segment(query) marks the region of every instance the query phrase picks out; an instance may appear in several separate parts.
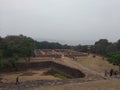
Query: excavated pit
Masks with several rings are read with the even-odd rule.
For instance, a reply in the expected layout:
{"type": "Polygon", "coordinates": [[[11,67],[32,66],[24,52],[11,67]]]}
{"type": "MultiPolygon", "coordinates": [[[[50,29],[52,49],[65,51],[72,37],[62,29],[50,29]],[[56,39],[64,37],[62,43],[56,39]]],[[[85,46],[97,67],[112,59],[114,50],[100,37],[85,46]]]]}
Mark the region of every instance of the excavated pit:
{"type": "MultiPolygon", "coordinates": [[[[38,69],[36,70],[47,68],[49,68],[49,71],[45,73],[48,73],[52,75],[54,75],[54,73],[57,73],[64,76],[68,79],[80,78],[84,78],[85,76],[86,75],[79,70],[74,68],[72,68],[68,66],[57,63],[53,61],[42,61],[40,62],[30,62],[29,64],[23,63],[18,63],[16,64],[18,72],[19,71],[27,71],[29,69],[34,69],[32,70],[36,69],[34,70],[38,69]]],[[[12,70],[8,67],[4,69],[3,70],[2,68],[3,72],[9,72],[12,70]]]]}
{"type": "Polygon", "coordinates": [[[30,64],[30,68],[51,68],[51,70],[59,73],[62,74],[67,77],[72,78],[81,78],[85,77],[85,74],[83,73],[79,70],[66,66],[52,61],[46,61],[44,62],[38,62],[40,63],[35,62],[30,64]]]}
{"type": "MultiPolygon", "coordinates": [[[[30,79],[27,81],[23,81],[23,78],[22,81],[21,80],[19,85],[16,85],[15,82],[16,81],[14,81],[10,83],[2,82],[0,80],[0,88],[3,88],[5,90],[18,90],[18,86],[19,88],[19,90],[28,90],[33,87],[45,86],[52,85],[62,85],[70,83],[86,82],[88,80],[84,80],[85,74],[80,71],[80,70],[64,65],[57,63],[53,61],[42,61],[38,62],[30,62],[29,64],[23,63],[18,63],[16,64],[17,68],[17,71],[20,72],[26,72],[22,74],[24,76],[25,74],[26,78],[30,76],[26,76],[26,73],[31,76],[33,76],[31,75],[35,73],[30,73],[30,75],[27,71],[31,70],[35,71],[38,70],[39,72],[39,70],[50,69],[46,72],[45,73],[53,75],[54,74],[60,75],[59,76],[60,79],[55,79],[57,80],[51,79],[52,80],[44,79],[38,79],[38,77],[35,81],[35,79],[31,80],[30,79]],[[61,77],[63,78],[60,78],[61,77]]],[[[12,70],[14,74],[15,72],[15,71],[10,69],[12,68],[8,66],[4,68],[3,67],[0,71],[1,71],[0,73],[9,73],[7,74],[11,73],[12,70]]],[[[21,75],[20,77],[22,77],[21,75]]]]}

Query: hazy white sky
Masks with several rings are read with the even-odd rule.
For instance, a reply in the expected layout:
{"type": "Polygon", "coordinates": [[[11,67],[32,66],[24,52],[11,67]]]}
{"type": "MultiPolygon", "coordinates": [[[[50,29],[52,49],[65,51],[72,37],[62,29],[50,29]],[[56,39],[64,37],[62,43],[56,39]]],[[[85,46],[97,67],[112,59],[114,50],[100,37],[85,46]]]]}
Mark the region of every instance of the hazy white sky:
{"type": "Polygon", "coordinates": [[[120,39],[120,0],[0,0],[0,36],[4,36],[12,34],[22,34],[33,37],[34,38],[44,38],[60,40],[97,40],[101,38],[106,38],[113,41],[120,39]]]}

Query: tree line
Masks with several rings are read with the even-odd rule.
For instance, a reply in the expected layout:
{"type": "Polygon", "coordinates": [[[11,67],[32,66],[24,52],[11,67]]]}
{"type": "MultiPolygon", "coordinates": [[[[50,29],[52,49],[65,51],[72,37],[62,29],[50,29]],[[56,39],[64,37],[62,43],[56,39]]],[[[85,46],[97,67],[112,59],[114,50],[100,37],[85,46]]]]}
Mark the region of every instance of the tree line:
{"type": "Polygon", "coordinates": [[[16,64],[20,57],[24,58],[26,61],[29,61],[31,56],[35,55],[34,54],[34,40],[32,38],[21,35],[18,36],[6,36],[5,38],[1,38],[0,36],[0,67],[2,68],[4,64],[3,63],[4,61],[2,60],[7,60],[5,61],[9,62],[10,65],[16,69],[16,67],[15,62],[16,64]]]}
{"type": "Polygon", "coordinates": [[[34,55],[34,50],[37,49],[71,49],[71,46],[67,45],[68,44],[64,45],[60,44],[56,42],[49,42],[45,41],[41,42],[35,40],[30,37],[29,37],[22,35],[9,35],[5,37],[4,38],[0,37],[0,67],[1,69],[4,65],[4,61],[6,60],[9,64],[11,66],[16,69],[16,63],[20,60],[18,59],[22,58],[27,62],[31,61],[30,60],[30,57],[33,57],[34,55]]]}
{"type": "Polygon", "coordinates": [[[108,41],[107,39],[100,39],[99,41],[95,42],[96,43],[92,46],[91,47],[90,49],[91,53],[97,54],[100,55],[107,57],[109,62],[115,65],[118,65],[119,67],[119,72],[120,70],[120,40],[118,40],[118,41],[113,43],[108,41]]]}

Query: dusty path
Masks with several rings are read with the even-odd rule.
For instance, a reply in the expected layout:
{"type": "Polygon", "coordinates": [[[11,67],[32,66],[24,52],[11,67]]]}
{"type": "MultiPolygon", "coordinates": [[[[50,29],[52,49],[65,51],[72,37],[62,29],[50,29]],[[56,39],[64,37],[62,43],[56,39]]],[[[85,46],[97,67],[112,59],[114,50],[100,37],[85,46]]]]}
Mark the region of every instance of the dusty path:
{"type": "Polygon", "coordinates": [[[56,61],[54,61],[62,64],[67,65],[71,67],[76,68],[80,70],[84,73],[85,73],[87,78],[90,77],[94,77],[92,76],[99,78],[97,77],[105,79],[103,78],[105,78],[103,73],[100,73],[91,69],[88,68],[77,62],[70,58],[66,57],[63,58],[63,59],[56,61]]]}

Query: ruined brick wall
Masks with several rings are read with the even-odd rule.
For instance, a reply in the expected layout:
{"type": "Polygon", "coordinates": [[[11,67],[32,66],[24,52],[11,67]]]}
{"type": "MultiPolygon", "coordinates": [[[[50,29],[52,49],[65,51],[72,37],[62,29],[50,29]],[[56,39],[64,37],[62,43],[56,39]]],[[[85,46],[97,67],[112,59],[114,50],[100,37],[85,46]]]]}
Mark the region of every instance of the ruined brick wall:
{"type": "Polygon", "coordinates": [[[80,71],[80,70],[73,68],[60,64],[53,62],[51,64],[51,68],[57,71],[58,72],[63,74],[72,78],[81,78],[85,77],[85,74],[80,71]]]}
{"type": "MultiPolygon", "coordinates": [[[[73,78],[81,78],[85,77],[85,74],[80,71],[80,70],[66,66],[52,61],[44,61],[40,62],[32,62],[28,64],[24,63],[18,63],[16,64],[18,72],[19,71],[24,71],[30,69],[37,69],[50,68],[60,73],[70,77],[73,78]]],[[[1,70],[2,73],[3,71],[6,72],[11,72],[11,67],[7,66],[7,67],[1,70]]]]}

